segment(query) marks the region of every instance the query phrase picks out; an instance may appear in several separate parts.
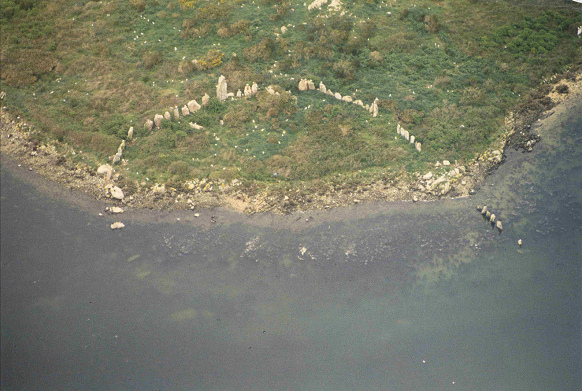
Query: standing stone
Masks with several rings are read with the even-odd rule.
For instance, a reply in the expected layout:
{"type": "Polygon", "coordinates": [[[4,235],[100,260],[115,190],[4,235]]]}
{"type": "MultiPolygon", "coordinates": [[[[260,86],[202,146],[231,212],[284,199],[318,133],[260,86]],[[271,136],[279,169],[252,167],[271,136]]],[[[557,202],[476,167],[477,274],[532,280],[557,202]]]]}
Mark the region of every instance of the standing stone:
{"type": "Polygon", "coordinates": [[[523,242],[522,243],[522,239],[519,239],[517,243],[519,246],[522,246],[523,242]]]}
{"type": "Polygon", "coordinates": [[[342,100],[346,102],[351,103],[353,100],[351,96],[347,95],[343,97],[342,100]]]}
{"type": "Polygon", "coordinates": [[[307,85],[309,89],[310,90],[314,90],[315,88],[315,86],[312,80],[309,80],[307,83],[307,85]]]}
{"type": "Polygon", "coordinates": [[[286,33],[287,29],[287,27],[286,26],[282,26],[281,29],[281,33],[284,34],[286,33]]]}
{"type": "Polygon", "coordinates": [[[272,86],[268,86],[267,88],[266,86],[266,90],[269,94],[274,95],[275,95],[275,91],[272,86]]]}
{"type": "Polygon", "coordinates": [[[409,137],[409,132],[405,130],[404,131],[404,138],[407,140],[409,140],[410,136],[409,137]]]}
{"type": "Polygon", "coordinates": [[[409,141],[412,145],[413,144],[415,143],[415,136],[411,135],[409,141]]]}
{"type": "Polygon", "coordinates": [[[373,117],[377,117],[378,113],[378,98],[375,98],[375,99],[372,105],[372,111],[373,117]]]}
{"type": "Polygon", "coordinates": [[[397,134],[400,135],[401,135],[401,128],[400,124],[397,124],[397,134]]]}
{"type": "Polygon", "coordinates": [[[498,220],[496,224],[497,229],[500,231],[504,230],[503,229],[503,228],[502,224],[500,220],[498,220]]]}
{"type": "Polygon", "coordinates": [[[481,213],[482,215],[486,215],[487,211],[487,206],[483,206],[482,210],[481,208],[481,213]]]}
{"type": "Polygon", "coordinates": [[[251,89],[252,93],[252,94],[256,94],[258,91],[258,86],[256,82],[253,82],[251,89]]]}
{"type": "Polygon", "coordinates": [[[491,214],[490,218],[490,222],[493,223],[494,223],[496,218],[495,214],[491,214]]]}
{"type": "Polygon", "coordinates": [[[342,98],[341,94],[337,92],[334,94],[334,96],[337,100],[341,100],[342,98]]]}
{"type": "Polygon", "coordinates": [[[326,93],[327,90],[325,85],[321,82],[320,81],[319,87],[319,91],[323,93],[326,93]]]}
{"type": "Polygon", "coordinates": [[[122,153],[124,148],[125,148],[126,141],[124,140],[123,139],[118,148],[118,153],[120,154],[122,153]]]}
{"type": "Polygon", "coordinates": [[[418,152],[421,152],[421,144],[420,142],[416,142],[415,144],[415,148],[416,148],[418,152]]]}
{"type": "Polygon", "coordinates": [[[299,81],[298,88],[300,91],[306,91],[308,89],[308,85],[307,80],[303,79],[302,79],[299,81]]]}
{"type": "Polygon", "coordinates": [[[226,100],[227,98],[227,83],[225,78],[222,74],[219,78],[218,83],[216,87],[217,94],[217,98],[222,101],[226,100]]]}
{"type": "Polygon", "coordinates": [[[252,96],[252,91],[251,87],[247,84],[246,83],[244,90],[244,96],[248,98],[248,97],[252,96]]]}
{"type": "Polygon", "coordinates": [[[122,154],[118,151],[114,156],[112,162],[113,165],[119,162],[121,159],[122,154]]]}
{"type": "Polygon", "coordinates": [[[202,97],[202,106],[206,106],[209,102],[210,97],[208,96],[210,95],[206,94],[202,97]]]}
{"type": "Polygon", "coordinates": [[[361,107],[362,107],[364,106],[362,101],[360,100],[356,100],[354,103],[361,107]]]}
{"type": "Polygon", "coordinates": [[[239,89],[236,94],[237,99],[238,98],[242,98],[243,94],[241,90],[239,89]]]}
{"type": "Polygon", "coordinates": [[[163,119],[170,120],[171,120],[171,116],[169,112],[167,111],[166,111],[163,116],[165,118],[163,119]]]}
{"type": "Polygon", "coordinates": [[[201,108],[201,106],[196,100],[192,100],[187,103],[187,106],[190,113],[193,113],[197,111],[201,108]]]}
{"type": "Polygon", "coordinates": [[[147,119],[144,125],[145,130],[150,131],[152,131],[154,124],[154,123],[151,119],[147,119]]]}
{"type": "Polygon", "coordinates": [[[185,105],[181,108],[181,112],[183,116],[186,116],[190,114],[188,107],[185,105]]]}
{"type": "Polygon", "coordinates": [[[174,119],[176,119],[176,120],[180,118],[179,110],[178,107],[175,107],[173,110],[174,119]]]}
{"type": "Polygon", "coordinates": [[[161,123],[164,118],[162,115],[158,114],[157,113],[154,117],[154,123],[157,128],[160,128],[161,124],[161,123]]]}
{"type": "Polygon", "coordinates": [[[132,140],[133,136],[134,128],[132,127],[130,127],[128,131],[127,138],[128,140],[132,140]]]}

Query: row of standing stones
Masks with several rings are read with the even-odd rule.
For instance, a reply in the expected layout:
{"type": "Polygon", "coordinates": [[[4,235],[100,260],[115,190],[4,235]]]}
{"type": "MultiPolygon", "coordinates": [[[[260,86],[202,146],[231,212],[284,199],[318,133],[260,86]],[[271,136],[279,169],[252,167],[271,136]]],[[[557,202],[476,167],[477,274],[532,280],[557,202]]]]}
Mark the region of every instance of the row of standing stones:
{"type": "MultiPolygon", "coordinates": [[[[163,114],[155,114],[154,119],[147,119],[144,124],[144,128],[148,131],[152,131],[155,127],[159,129],[162,125],[162,121],[166,120],[168,121],[172,120],[172,116],[176,120],[182,116],[186,116],[199,110],[209,103],[210,96],[206,93],[201,99],[200,105],[195,99],[188,102],[182,107],[175,106],[163,114]]],[[[333,97],[339,100],[357,105],[368,111],[374,117],[378,117],[378,97],[370,104],[365,104],[360,100],[355,100],[349,95],[342,96],[339,92],[333,92],[329,89],[321,81],[317,89],[312,80],[300,79],[298,87],[299,91],[315,90],[333,97]]],[[[256,94],[259,90],[257,83],[253,82],[252,85],[247,84],[243,91],[239,90],[235,93],[229,93],[226,78],[221,75],[216,86],[216,96],[220,101],[224,101],[229,98],[234,99],[249,98],[256,94]]],[[[415,137],[398,124],[397,129],[397,133],[408,141],[421,153],[421,142],[415,142],[415,137]]],[[[124,139],[118,148],[117,153],[111,158],[113,166],[121,161],[126,142],[124,139]]],[[[106,164],[98,167],[98,174],[106,176],[108,180],[112,177],[112,165],[106,164]]],[[[109,187],[109,192],[113,198],[124,199],[120,188],[116,188],[112,191],[113,187],[109,187]]],[[[133,139],[134,128],[130,126],[127,136],[128,142],[133,139]]],[[[279,95],[271,86],[267,86],[266,91],[273,95],[279,95]]],[[[190,122],[190,127],[197,130],[203,129],[203,126],[190,122]]]]}
{"type": "MultiPolygon", "coordinates": [[[[482,206],[483,205],[477,205],[477,211],[479,211],[485,220],[491,223],[491,225],[497,228],[500,234],[503,229],[503,226],[501,220],[497,219],[495,214],[488,210],[488,208],[486,205],[482,206]]],[[[522,239],[518,239],[517,244],[521,247],[523,243],[522,239]]]]}
{"type": "MultiPolygon", "coordinates": [[[[365,104],[360,100],[355,100],[349,95],[342,96],[340,93],[331,91],[321,81],[317,89],[312,80],[300,79],[298,87],[299,91],[315,90],[333,97],[339,100],[357,105],[365,109],[374,117],[378,117],[378,97],[370,104],[365,104]]],[[[257,83],[247,84],[244,89],[244,91],[238,90],[236,94],[228,92],[226,79],[222,74],[218,80],[216,88],[216,96],[220,101],[224,101],[230,97],[231,99],[240,98],[250,98],[258,92],[259,88],[257,83]]],[[[206,94],[202,97],[200,105],[196,100],[191,100],[180,109],[177,106],[170,109],[173,113],[174,119],[179,119],[180,115],[186,116],[199,110],[204,106],[208,104],[210,97],[206,94]]],[[[155,115],[153,120],[147,119],[143,127],[148,131],[152,131],[155,127],[160,128],[163,120],[172,120],[172,114],[167,110],[163,115],[159,114],[155,115]]],[[[415,137],[405,130],[398,124],[397,129],[397,133],[411,143],[420,153],[422,144],[419,142],[415,142],[415,137]]],[[[270,85],[266,89],[271,95],[279,94],[270,85]]],[[[190,123],[191,128],[198,130],[203,127],[195,123],[190,123]]],[[[133,136],[133,128],[129,128],[128,139],[133,136]]]]}
{"type": "MultiPolygon", "coordinates": [[[[329,89],[328,89],[321,81],[317,89],[312,80],[300,79],[298,87],[299,91],[315,90],[333,97],[337,99],[348,103],[352,103],[361,107],[368,111],[374,117],[378,117],[378,97],[370,104],[365,104],[360,100],[355,100],[349,95],[342,96],[339,92],[333,92],[329,89]]],[[[422,146],[421,142],[415,142],[415,136],[412,135],[398,124],[397,129],[397,133],[408,141],[414,146],[417,151],[421,152],[422,146]]]]}
{"type": "Polygon", "coordinates": [[[503,226],[501,220],[497,219],[495,214],[488,210],[488,208],[485,204],[485,206],[477,205],[477,209],[482,215],[485,219],[485,220],[489,222],[496,227],[499,231],[500,233],[503,229],[503,226]]]}

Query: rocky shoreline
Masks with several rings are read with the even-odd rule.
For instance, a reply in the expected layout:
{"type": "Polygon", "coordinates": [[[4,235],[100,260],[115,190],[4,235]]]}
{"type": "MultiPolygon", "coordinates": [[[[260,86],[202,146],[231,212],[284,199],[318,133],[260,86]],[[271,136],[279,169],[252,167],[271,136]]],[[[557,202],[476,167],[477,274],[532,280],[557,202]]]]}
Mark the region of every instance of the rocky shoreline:
{"type": "Polygon", "coordinates": [[[528,152],[541,137],[532,131],[532,124],[554,113],[556,106],[568,99],[580,98],[582,87],[582,72],[577,72],[555,77],[536,92],[506,120],[506,132],[492,147],[469,164],[464,165],[444,160],[434,164],[430,172],[418,173],[411,177],[404,172],[394,177],[387,177],[375,182],[350,185],[339,180],[324,185],[306,184],[303,189],[269,188],[241,182],[237,180],[230,182],[191,181],[171,187],[158,184],[133,183],[123,178],[123,166],[118,166],[111,172],[99,171],[86,161],[83,153],[56,141],[45,144],[41,143],[31,134],[29,125],[21,118],[13,116],[3,108],[0,112],[0,138],[3,158],[14,159],[18,165],[35,172],[47,179],[61,184],[72,190],[77,190],[110,204],[130,208],[172,210],[199,210],[207,208],[222,207],[247,214],[270,212],[277,214],[286,214],[296,211],[311,211],[372,201],[427,201],[445,198],[465,197],[475,193],[486,175],[504,161],[504,148],[511,147],[528,152]],[[122,190],[121,197],[116,189],[122,190]]]}

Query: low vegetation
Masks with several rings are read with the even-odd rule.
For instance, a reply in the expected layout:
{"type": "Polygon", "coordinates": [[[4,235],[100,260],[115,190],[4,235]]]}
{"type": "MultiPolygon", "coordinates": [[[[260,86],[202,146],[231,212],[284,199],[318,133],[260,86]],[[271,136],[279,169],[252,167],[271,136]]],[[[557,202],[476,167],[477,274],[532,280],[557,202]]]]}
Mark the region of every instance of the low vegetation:
{"type": "Polygon", "coordinates": [[[387,2],[376,0],[342,1],[340,12],[324,7],[309,11],[302,0],[240,0],[122,0],[116,1],[4,0],[1,9],[1,90],[7,93],[2,105],[26,118],[39,140],[71,144],[84,154],[76,156],[94,167],[111,159],[132,125],[135,129],[134,140],[128,140],[121,163],[125,182],[173,183],[194,180],[247,181],[259,186],[299,186],[306,181],[323,181],[339,175],[372,179],[403,172],[419,172],[438,160],[467,162],[488,148],[504,131],[504,117],[523,102],[526,95],[554,74],[567,71],[581,61],[582,48],[575,32],[582,23],[581,6],[568,1],[436,1],[432,0],[387,2]],[[160,129],[145,131],[144,121],[195,98],[200,102],[204,93],[211,96],[208,106],[180,120],[165,121],[160,129]],[[370,104],[377,96],[381,115],[374,117],[360,107],[314,91],[298,92],[298,81],[303,78],[324,83],[330,89],[370,104]],[[261,89],[252,98],[220,101],[215,97],[218,76],[225,75],[230,93],[256,82],[261,89]],[[396,135],[397,123],[407,128],[422,144],[422,153],[396,135]],[[270,84],[279,94],[274,96],[264,90],[270,84]],[[188,123],[200,124],[204,129],[193,129],[188,123]]]}

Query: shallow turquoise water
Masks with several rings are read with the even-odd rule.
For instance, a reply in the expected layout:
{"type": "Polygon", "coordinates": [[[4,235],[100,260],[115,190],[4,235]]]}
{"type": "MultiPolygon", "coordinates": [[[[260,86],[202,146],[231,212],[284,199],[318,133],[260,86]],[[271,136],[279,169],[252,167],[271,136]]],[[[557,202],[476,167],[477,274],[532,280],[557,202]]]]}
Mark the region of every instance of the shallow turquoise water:
{"type": "Polygon", "coordinates": [[[490,176],[477,195],[471,198],[383,209],[366,217],[319,224],[304,230],[267,229],[245,224],[217,225],[207,230],[183,224],[151,224],[128,222],[122,231],[111,231],[104,220],[41,194],[2,169],[1,268],[2,389],[216,390],[267,389],[346,390],[580,390],[581,369],[582,149],[582,120],[576,107],[546,134],[532,154],[510,153],[509,160],[490,176]],[[491,229],[474,209],[476,204],[488,204],[504,220],[502,235],[491,229]],[[518,237],[524,240],[521,249],[516,244],[518,237]]]}

